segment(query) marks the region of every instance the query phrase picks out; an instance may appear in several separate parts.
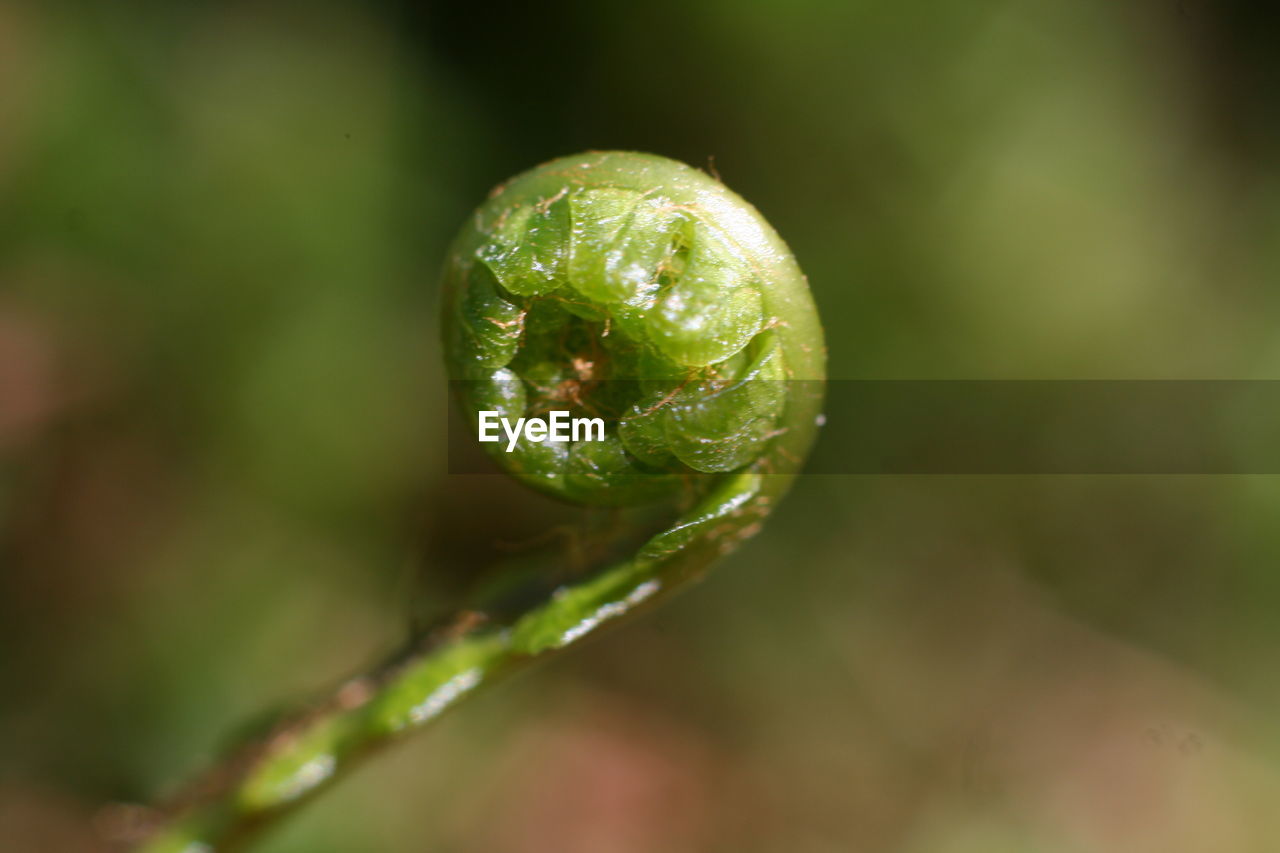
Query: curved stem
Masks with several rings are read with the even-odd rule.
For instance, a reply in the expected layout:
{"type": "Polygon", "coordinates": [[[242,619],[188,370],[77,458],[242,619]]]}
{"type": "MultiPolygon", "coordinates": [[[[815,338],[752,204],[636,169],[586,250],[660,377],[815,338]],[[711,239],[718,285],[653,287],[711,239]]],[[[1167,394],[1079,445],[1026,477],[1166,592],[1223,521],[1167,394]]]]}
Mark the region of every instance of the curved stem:
{"type": "Polygon", "coordinates": [[[375,670],[348,680],[315,708],[282,722],[263,738],[234,749],[166,809],[160,822],[135,849],[143,853],[188,853],[240,849],[287,814],[312,799],[376,750],[432,721],[481,686],[578,642],[601,628],[654,603],[699,578],[713,560],[753,534],[791,477],[744,472],[724,479],[671,527],[648,541],[634,557],[562,587],[513,618],[498,621],[483,610],[464,610],[375,670]]]}
{"type": "Polygon", "coordinates": [[[547,383],[574,390],[567,398],[589,409],[581,393],[600,377],[647,382],[601,398],[614,404],[618,421],[607,435],[571,444],[530,440],[516,453],[495,453],[501,468],[524,483],[567,500],[587,505],[634,506],[672,500],[682,487],[699,496],[691,509],[641,546],[634,556],[538,595],[523,589],[519,610],[491,601],[463,611],[377,669],[347,681],[325,701],[227,756],[173,805],[136,849],[148,853],[199,853],[240,847],[341,777],[375,750],[435,719],[476,689],[659,601],[701,576],[715,560],[756,531],[788,485],[816,434],[826,358],[821,329],[806,280],[782,240],[750,205],[708,176],[663,157],[625,152],[598,152],[556,160],[514,178],[491,196],[455,240],[445,274],[443,328],[451,378],[468,380],[458,395],[468,416],[506,411],[517,416],[566,398],[545,392],[547,383]]]}

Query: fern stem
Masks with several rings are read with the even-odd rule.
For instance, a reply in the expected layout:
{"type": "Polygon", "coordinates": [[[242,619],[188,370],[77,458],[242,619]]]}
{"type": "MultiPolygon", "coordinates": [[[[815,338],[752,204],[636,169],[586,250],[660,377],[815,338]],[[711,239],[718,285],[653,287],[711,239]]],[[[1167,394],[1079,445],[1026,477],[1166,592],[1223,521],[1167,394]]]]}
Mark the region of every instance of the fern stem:
{"type": "Polygon", "coordinates": [[[312,799],[372,753],[430,722],[499,677],[573,645],[607,626],[655,604],[699,578],[716,560],[755,533],[789,486],[816,433],[826,350],[807,284],[786,247],[755,210],[716,181],[683,165],[647,154],[601,153],[563,158],[518,177],[491,196],[456,241],[445,270],[444,335],[452,376],[463,381],[458,398],[469,416],[488,403],[521,415],[552,403],[543,390],[566,380],[574,385],[573,405],[616,408],[606,441],[563,448],[539,445],[493,456],[512,476],[562,499],[589,504],[671,502],[692,488],[690,507],[628,557],[549,589],[520,611],[479,601],[416,640],[388,663],[342,684],[332,695],[235,750],[168,806],[135,849],[149,853],[193,853],[241,848],[285,815],[312,799]],[[601,377],[635,381],[626,394],[602,390],[601,377]]]}

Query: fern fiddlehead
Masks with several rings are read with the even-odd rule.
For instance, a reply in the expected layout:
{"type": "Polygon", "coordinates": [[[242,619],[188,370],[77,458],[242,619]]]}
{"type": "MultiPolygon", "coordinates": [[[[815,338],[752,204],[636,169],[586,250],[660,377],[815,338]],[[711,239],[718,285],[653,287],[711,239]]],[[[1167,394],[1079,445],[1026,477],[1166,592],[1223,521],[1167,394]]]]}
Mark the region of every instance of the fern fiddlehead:
{"type": "Polygon", "coordinates": [[[233,849],[315,794],[372,749],[433,719],[474,689],[525,663],[538,659],[674,592],[755,531],[788,487],[815,434],[822,400],[825,354],[820,324],[805,279],[784,243],[752,207],[717,181],[682,164],[652,155],[606,152],[565,157],[524,173],[496,190],[457,237],[445,266],[443,317],[446,358],[462,410],[474,420],[482,409],[515,418],[559,407],[600,417],[607,425],[602,441],[526,441],[511,450],[491,444],[492,456],[507,473],[540,491],[580,504],[622,506],[668,504],[678,508],[630,557],[578,575],[513,608],[482,600],[423,637],[375,672],[355,677],[310,711],[280,722],[269,735],[240,749],[177,801],[138,847],[151,853],[233,849]]]}

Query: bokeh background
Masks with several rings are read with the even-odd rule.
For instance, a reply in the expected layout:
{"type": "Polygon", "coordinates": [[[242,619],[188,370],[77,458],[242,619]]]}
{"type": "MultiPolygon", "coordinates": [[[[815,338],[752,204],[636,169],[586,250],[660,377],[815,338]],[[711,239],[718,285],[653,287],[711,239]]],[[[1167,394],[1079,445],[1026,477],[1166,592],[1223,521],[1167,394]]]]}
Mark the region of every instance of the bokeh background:
{"type": "MultiPolygon", "coordinates": [[[[149,801],[206,761],[247,720],[310,695],[395,646],[411,621],[437,609],[495,541],[553,517],[545,501],[494,479],[445,474],[445,398],[435,334],[437,269],[453,231],[493,184],[544,159],[584,149],[649,149],[712,170],[766,213],[807,269],[829,333],[831,375],[842,378],[1275,378],[1280,370],[1280,53],[1266,4],[1092,0],[754,0],[414,4],[391,2],[5,2],[0,2],[0,849],[18,851],[92,850],[103,803],[149,801]]],[[[488,853],[808,851],[1268,851],[1280,834],[1280,477],[806,477],[759,537],[672,605],[495,689],[363,769],[267,839],[263,851],[484,851],[488,853]]]]}

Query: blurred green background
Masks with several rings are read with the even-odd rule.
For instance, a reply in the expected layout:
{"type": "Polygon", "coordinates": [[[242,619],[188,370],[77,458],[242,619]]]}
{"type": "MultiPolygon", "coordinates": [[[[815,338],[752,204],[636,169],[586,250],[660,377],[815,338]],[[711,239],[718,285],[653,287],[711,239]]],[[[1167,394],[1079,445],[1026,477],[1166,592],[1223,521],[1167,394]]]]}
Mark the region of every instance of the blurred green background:
{"type": "MultiPolygon", "coordinates": [[[[449,478],[444,465],[446,402],[437,347],[436,277],[447,241],[492,185],[543,160],[584,149],[647,149],[712,170],[762,210],[800,257],[825,318],[833,378],[1275,378],[1280,367],[1280,181],[1277,41],[1266,4],[1015,0],[826,0],[528,4],[82,2],[0,3],[0,849],[18,851],[93,850],[103,802],[150,801],[209,758],[246,720],[309,695],[395,646],[410,620],[436,607],[494,541],[547,523],[547,501],[493,478],[449,478]]],[[[805,477],[759,537],[673,605],[493,690],[351,777],[267,840],[264,851],[483,851],[487,853],[691,851],[1268,851],[1280,835],[1280,477],[805,477]]]]}

